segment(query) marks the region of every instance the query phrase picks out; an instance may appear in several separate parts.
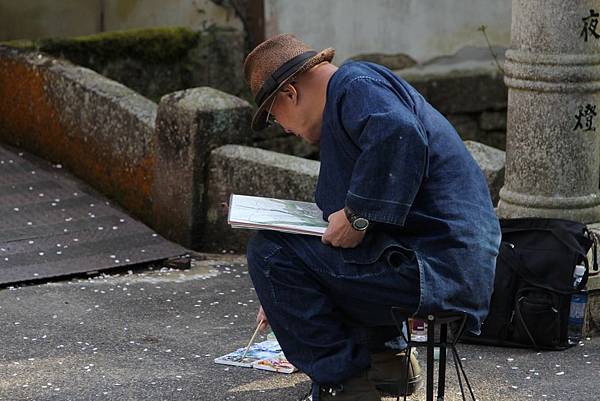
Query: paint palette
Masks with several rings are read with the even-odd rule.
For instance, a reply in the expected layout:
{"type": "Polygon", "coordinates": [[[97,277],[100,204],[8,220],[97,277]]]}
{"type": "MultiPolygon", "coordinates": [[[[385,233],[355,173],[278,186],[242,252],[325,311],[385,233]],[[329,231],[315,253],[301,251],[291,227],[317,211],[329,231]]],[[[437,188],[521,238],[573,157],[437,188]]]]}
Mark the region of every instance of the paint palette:
{"type": "Polygon", "coordinates": [[[292,373],[298,370],[286,359],[277,340],[268,340],[254,344],[250,348],[242,360],[245,348],[240,348],[233,352],[214,359],[215,363],[220,364],[265,370],[283,373],[292,373]]]}

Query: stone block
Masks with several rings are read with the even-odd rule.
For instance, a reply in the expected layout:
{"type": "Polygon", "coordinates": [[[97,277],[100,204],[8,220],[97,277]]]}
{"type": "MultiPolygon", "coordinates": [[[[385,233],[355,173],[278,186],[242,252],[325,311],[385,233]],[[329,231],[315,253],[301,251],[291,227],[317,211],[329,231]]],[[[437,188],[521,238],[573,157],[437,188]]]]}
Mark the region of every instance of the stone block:
{"type": "MultiPolygon", "coordinates": [[[[462,49],[454,55],[437,58],[424,64],[395,72],[410,83],[435,107],[445,115],[451,114],[480,112],[488,110],[498,110],[505,109],[507,104],[507,89],[503,81],[503,76],[487,48],[475,48],[467,47],[462,49]]],[[[499,61],[502,65],[504,50],[497,48],[493,50],[499,57],[499,61]]]]}
{"type": "Polygon", "coordinates": [[[158,108],[156,124],[156,167],[154,184],[152,188],[156,229],[168,238],[190,248],[195,248],[200,240],[206,210],[203,201],[206,194],[205,178],[208,159],[211,151],[225,144],[244,144],[249,142],[252,107],[244,100],[209,87],[203,87],[176,92],[163,97],[158,108]]]}
{"type": "Polygon", "coordinates": [[[498,149],[505,150],[506,148],[506,135],[507,135],[505,130],[501,131],[481,131],[478,141],[487,145],[498,149]]]}
{"type": "Polygon", "coordinates": [[[502,111],[485,111],[479,115],[479,126],[482,130],[491,131],[506,130],[507,122],[507,115],[506,110],[502,111]]]}
{"type": "Polygon", "coordinates": [[[410,83],[437,109],[444,114],[479,112],[487,110],[495,110],[507,108],[507,90],[500,74],[482,70],[464,72],[451,70],[434,74],[420,75],[412,74],[409,69],[399,71],[399,75],[410,83]]]}
{"type": "Polygon", "coordinates": [[[472,140],[479,141],[480,134],[477,122],[477,116],[470,114],[451,114],[446,116],[446,117],[456,130],[463,140],[472,140]]]}
{"type": "Polygon", "coordinates": [[[495,148],[504,150],[506,145],[506,130],[498,130],[490,131],[482,129],[479,122],[482,115],[490,112],[484,112],[482,113],[452,114],[445,116],[447,118],[457,131],[463,140],[470,140],[482,143],[495,148]]]}
{"type": "Polygon", "coordinates": [[[289,134],[285,134],[282,136],[253,143],[253,146],[272,151],[305,158],[314,159],[318,159],[319,155],[319,145],[310,144],[298,137],[289,134]]]}
{"type": "Polygon", "coordinates": [[[499,198],[499,192],[504,182],[504,178],[506,158],[504,151],[473,141],[466,141],[465,144],[467,148],[485,175],[494,205],[497,205],[499,198]]]}
{"type": "Polygon", "coordinates": [[[314,191],[318,175],[320,163],[315,161],[246,146],[226,145],[215,150],[211,153],[209,166],[207,199],[207,216],[200,248],[206,251],[212,251],[233,250],[241,253],[244,249],[252,231],[241,229],[231,229],[223,212],[223,204],[228,202],[231,193],[237,194],[280,198],[314,202],[314,191]]]}

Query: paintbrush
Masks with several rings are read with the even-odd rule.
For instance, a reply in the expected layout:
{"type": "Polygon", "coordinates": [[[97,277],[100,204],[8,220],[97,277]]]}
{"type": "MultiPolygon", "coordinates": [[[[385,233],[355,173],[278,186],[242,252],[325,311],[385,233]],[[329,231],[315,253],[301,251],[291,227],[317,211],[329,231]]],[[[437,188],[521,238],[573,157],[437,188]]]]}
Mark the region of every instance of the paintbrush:
{"type": "Polygon", "coordinates": [[[260,320],[244,351],[240,359],[240,361],[243,361],[250,347],[259,331],[260,328],[264,321],[265,320],[260,320]]]}

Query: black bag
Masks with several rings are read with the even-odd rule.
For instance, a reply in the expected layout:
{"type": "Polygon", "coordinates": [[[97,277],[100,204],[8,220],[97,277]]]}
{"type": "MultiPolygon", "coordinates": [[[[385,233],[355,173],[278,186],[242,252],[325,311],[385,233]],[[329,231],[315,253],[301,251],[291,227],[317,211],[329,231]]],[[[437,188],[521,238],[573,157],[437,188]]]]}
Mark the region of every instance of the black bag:
{"type": "Polygon", "coordinates": [[[597,268],[594,237],[584,224],[566,220],[534,218],[501,219],[502,241],[497,261],[494,288],[489,313],[482,326],[481,336],[464,335],[465,341],[494,345],[522,347],[557,350],[569,347],[567,329],[571,295],[583,289],[587,282],[589,269],[586,255],[593,243],[594,247],[594,268],[597,268]],[[573,276],[575,266],[584,263],[587,271],[578,289],[573,289],[573,276]]]}

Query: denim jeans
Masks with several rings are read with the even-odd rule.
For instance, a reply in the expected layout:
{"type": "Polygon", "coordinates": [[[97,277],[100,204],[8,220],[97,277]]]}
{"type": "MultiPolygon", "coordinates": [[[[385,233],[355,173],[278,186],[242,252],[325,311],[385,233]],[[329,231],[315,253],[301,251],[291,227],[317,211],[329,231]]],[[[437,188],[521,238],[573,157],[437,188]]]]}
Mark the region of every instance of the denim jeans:
{"type": "Polygon", "coordinates": [[[249,242],[247,251],[249,270],[255,289],[272,328],[287,358],[317,384],[338,384],[367,370],[370,365],[370,353],[383,350],[383,343],[400,335],[391,316],[391,306],[400,306],[408,310],[417,310],[419,301],[419,272],[416,259],[404,258],[405,263],[389,263],[399,258],[390,258],[383,254],[378,262],[367,264],[346,263],[342,255],[342,249],[322,244],[319,237],[292,234],[270,231],[261,231],[249,242]]]}

